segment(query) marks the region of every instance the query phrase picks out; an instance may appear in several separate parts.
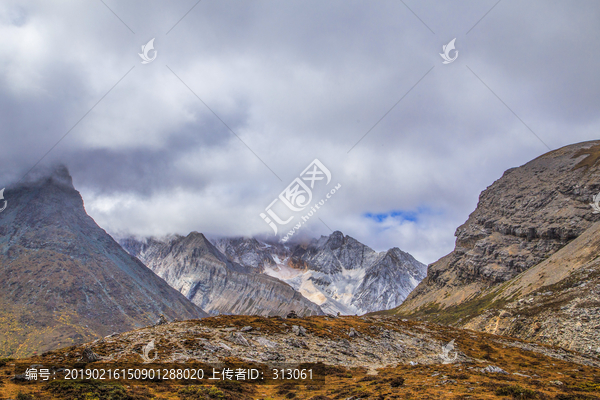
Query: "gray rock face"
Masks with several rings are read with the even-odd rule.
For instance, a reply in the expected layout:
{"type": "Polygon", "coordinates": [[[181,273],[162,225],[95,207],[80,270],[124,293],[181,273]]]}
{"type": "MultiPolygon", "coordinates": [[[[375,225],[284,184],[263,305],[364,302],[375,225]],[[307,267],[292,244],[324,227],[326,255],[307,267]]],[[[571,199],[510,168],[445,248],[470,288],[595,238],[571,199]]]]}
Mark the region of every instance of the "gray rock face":
{"type": "Polygon", "coordinates": [[[393,248],[378,257],[376,262],[367,269],[364,279],[355,294],[352,303],[360,310],[372,311],[383,310],[393,308],[402,303],[410,293],[426,275],[426,266],[414,259],[411,255],[397,248],[393,248]]]}
{"type": "Polygon", "coordinates": [[[600,271],[600,260],[597,256],[600,251],[600,223],[595,223],[581,235],[544,261],[502,285],[502,289],[497,291],[496,297],[499,301],[486,307],[475,317],[466,321],[461,321],[461,326],[470,329],[519,338],[534,342],[549,344],[596,357],[600,355],[600,271]]]}
{"type": "Polygon", "coordinates": [[[126,252],[86,214],[81,196],[73,186],[68,170],[64,167],[59,167],[51,173],[36,180],[7,188],[4,194],[10,205],[0,215],[0,274],[3,288],[0,292],[0,319],[17,322],[21,329],[17,332],[9,330],[9,322],[0,331],[0,354],[21,357],[35,351],[41,352],[109,334],[151,325],[164,313],[170,320],[199,318],[207,315],[153,273],[137,259],[126,252]],[[35,342],[37,347],[27,347],[30,342],[35,342]]]}
{"type": "Polygon", "coordinates": [[[296,264],[301,264],[312,270],[318,271],[330,275],[340,273],[344,270],[354,270],[363,268],[376,262],[379,255],[378,253],[349,236],[345,237],[342,232],[336,231],[328,237],[322,236],[320,240],[312,242],[305,250],[301,247],[296,248],[292,257],[292,261],[296,264]]]}
{"type": "Polygon", "coordinates": [[[259,272],[263,272],[266,267],[274,267],[276,263],[272,256],[275,254],[273,247],[264,243],[260,243],[256,238],[247,238],[239,237],[237,238],[223,238],[212,241],[216,248],[224,254],[231,261],[254,269],[259,272]]]}
{"type": "Polygon", "coordinates": [[[308,299],[317,304],[326,312],[332,314],[358,314],[392,308],[400,304],[425,276],[426,268],[409,254],[395,248],[379,253],[349,236],[345,236],[339,231],[312,241],[308,245],[268,243],[255,238],[240,238],[220,239],[212,242],[232,261],[239,263],[256,272],[262,272],[288,283],[308,299]]]}
{"type": "Polygon", "coordinates": [[[425,276],[426,266],[398,248],[393,248],[385,252],[377,252],[353,238],[337,231],[328,237],[323,236],[318,240],[313,240],[307,247],[297,246],[292,250],[289,265],[306,270],[306,272],[287,281],[310,299],[320,304],[324,311],[334,314],[360,314],[392,308],[400,304],[425,276]]]}
{"type": "Polygon", "coordinates": [[[163,240],[147,239],[144,243],[131,239],[121,240],[123,247],[132,252],[158,275],[193,302],[212,314],[260,315],[267,316],[275,315],[284,316],[293,309],[301,315],[322,315],[321,309],[309,301],[287,284],[275,278],[259,273],[255,268],[241,265],[231,261],[200,233],[192,232],[187,237],[175,236],[163,240]]]}

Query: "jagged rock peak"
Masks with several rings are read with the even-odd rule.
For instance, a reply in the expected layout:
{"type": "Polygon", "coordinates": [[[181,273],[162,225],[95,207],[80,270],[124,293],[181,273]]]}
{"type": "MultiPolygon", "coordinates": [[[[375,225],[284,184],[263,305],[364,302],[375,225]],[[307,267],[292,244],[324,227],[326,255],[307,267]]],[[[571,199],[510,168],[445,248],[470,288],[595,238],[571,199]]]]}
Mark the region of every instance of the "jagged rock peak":
{"type": "Polygon", "coordinates": [[[320,249],[328,248],[333,251],[340,248],[345,246],[350,247],[363,247],[367,248],[371,251],[374,251],[354,238],[350,236],[345,235],[340,231],[335,231],[329,236],[322,236],[318,241],[314,242],[316,247],[320,249]]]}
{"type": "Polygon", "coordinates": [[[344,237],[343,233],[339,231],[335,231],[330,235],[328,240],[327,242],[327,246],[332,250],[334,250],[342,246],[344,242],[344,237]]]}
{"type": "Polygon", "coordinates": [[[9,339],[0,350],[0,356],[13,354],[19,357],[36,350],[42,351],[152,324],[161,313],[171,320],[197,318],[208,315],[158,277],[138,260],[125,252],[86,212],[79,192],[73,187],[71,176],[64,165],[37,173],[5,194],[9,199],[9,207],[0,214],[0,261],[3,283],[9,289],[0,291],[0,321],[24,321],[17,333],[2,336],[9,339]],[[38,335],[40,331],[47,333],[43,338],[38,335]]]}
{"type": "Polygon", "coordinates": [[[281,257],[285,258],[287,253],[286,247],[277,243],[268,244],[259,242],[256,238],[248,237],[239,236],[228,238],[224,237],[211,240],[212,244],[232,261],[253,269],[262,273],[267,268],[274,267],[276,263],[273,257],[281,257]]]}
{"type": "Polygon", "coordinates": [[[195,241],[204,244],[210,244],[209,240],[205,237],[205,235],[196,231],[192,231],[185,237],[186,241],[195,241]]]}
{"type": "Polygon", "coordinates": [[[305,247],[297,246],[293,248],[290,255],[289,264],[299,271],[295,276],[286,278],[286,281],[308,298],[320,305],[325,312],[348,314],[362,313],[391,308],[401,303],[412,289],[425,277],[426,266],[420,263],[407,253],[395,248],[380,253],[349,236],[344,236],[339,230],[328,236],[322,236],[305,247]]]}

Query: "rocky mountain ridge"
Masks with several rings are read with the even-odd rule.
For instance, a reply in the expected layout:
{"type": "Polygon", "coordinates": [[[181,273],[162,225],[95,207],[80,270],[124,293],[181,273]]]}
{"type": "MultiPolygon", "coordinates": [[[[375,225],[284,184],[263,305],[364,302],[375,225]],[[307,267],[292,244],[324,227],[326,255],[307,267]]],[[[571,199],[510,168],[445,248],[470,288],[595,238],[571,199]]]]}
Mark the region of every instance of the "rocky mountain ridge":
{"type": "Polygon", "coordinates": [[[600,357],[600,257],[600,222],[597,222],[581,235],[546,260],[517,276],[489,294],[490,302],[478,315],[461,323],[460,326],[492,333],[518,337],[537,342],[558,346],[592,356],[600,357]]]}
{"type": "Polygon", "coordinates": [[[559,345],[589,354],[600,354],[600,326],[595,323],[600,315],[598,252],[600,248],[599,215],[589,203],[600,190],[600,172],[597,162],[600,158],[600,140],[572,145],[547,153],[518,168],[511,169],[481,194],[477,208],[456,232],[456,246],[453,252],[429,266],[427,276],[402,305],[389,313],[419,318],[559,345]]]}
{"type": "Polygon", "coordinates": [[[269,242],[255,238],[222,238],[212,242],[230,258],[256,270],[277,278],[289,284],[311,301],[319,305],[326,313],[333,314],[351,315],[392,308],[400,304],[425,276],[425,265],[417,261],[411,255],[396,248],[381,252],[377,252],[353,238],[337,231],[328,236],[322,236],[307,243],[285,243],[269,242]]]}
{"type": "MultiPolygon", "coordinates": [[[[262,239],[237,237],[212,239],[210,244],[215,246],[211,252],[221,263],[246,274],[254,274],[253,282],[267,276],[291,287],[326,313],[350,315],[392,308],[400,304],[425,275],[425,266],[408,254],[396,248],[378,253],[349,236],[345,236],[339,231],[306,244],[283,244],[262,239]]],[[[159,244],[173,242],[178,235],[161,239],[124,239],[119,242],[132,254],[138,257],[174,287],[186,294],[189,289],[184,288],[180,278],[173,278],[169,272],[169,262],[177,262],[172,258],[166,258],[166,252],[173,251],[173,247],[159,244]]],[[[238,297],[234,296],[222,301],[220,310],[229,314],[242,314],[240,307],[228,309],[225,302],[238,303],[238,297]]],[[[269,316],[266,308],[256,308],[257,302],[253,307],[249,307],[242,313],[256,313],[269,316]]],[[[294,307],[283,307],[275,315],[284,315],[294,307]]],[[[196,303],[207,310],[212,310],[213,306],[201,301],[196,303]]],[[[305,305],[301,305],[295,312],[305,313],[305,305]]],[[[245,293],[252,297],[253,292],[248,289],[245,293]]],[[[201,262],[196,265],[201,269],[201,262]]]]}
{"type": "Polygon", "coordinates": [[[268,243],[264,241],[260,241],[256,238],[234,237],[229,238],[221,238],[211,240],[215,247],[225,255],[231,261],[251,268],[259,272],[264,272],[266,269],[275,267],[281,259],[285,259],[288,255],[289,251],[289,247],[278,243],[268,243]]]}
{"type": "Polygon", "coordinates": [[[140,241],[131,238],[120,241],[122,246],[136,256],[159,276],[193,302],[210,313],[217,314],[278,315],[282,316],[294,311],[300,315],[321,315],[323,310],[309,301],[287,284],[275,278],[259,273],[252,268],[231,261],[223,254],[201,233],[193,232],[185,237],[177,235],[162,239],[147,239],[140,241]]]}
{"type": "Polygon", "coordinates": [[[363,314],[368,312],[392,308],[400,304],[425,276],[425,265],[417,261],[411,255],[396,248],[379,253],[349,236],[345,236],[338,231],[314,241],[306,246],[297,246],[292,249],[288,265],[304,270],[301,274],[285,280],[307,297],[314,300],[330,313],[353,314],[363,314]]]}

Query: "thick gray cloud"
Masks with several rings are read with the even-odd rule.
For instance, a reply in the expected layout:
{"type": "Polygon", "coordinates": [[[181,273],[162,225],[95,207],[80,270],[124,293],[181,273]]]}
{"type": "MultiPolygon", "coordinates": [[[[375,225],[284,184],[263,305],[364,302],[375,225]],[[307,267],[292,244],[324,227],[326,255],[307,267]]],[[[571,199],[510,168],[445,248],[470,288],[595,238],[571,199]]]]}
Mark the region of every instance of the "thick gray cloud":
{"type": "MultiPolygon", "coordinates": [[[[453,249],[453,232],[476,206],[478,195],[506,170],[566,144],[598,138],[600,93],[599,62],[600,4],[594,0],[576,2],[535,0],[469,1],[258,1],[209,0],[197,1],[62,2],[6,0],[0,4],[0,178],[7,184],[20,178],[69,131],[68,135],[45,157],[40,166],[58,162],[68,165],[88,211],[101,226],[116,234],[158,235],[196,230],[215,235],[248,235],[273,232],[259,215],[312,160],[319,159],[332,171],[332,183],[343,186],[302,228],[298,235],[315,236],[339,229],[379,250],[397,246],[430,263],[453,249]],[[455,37],[459,56],[454,63],[442,65],[442,46],[455,37]],[[141,46],[153,38],[157,56],[151,64],[141,65],[141,46]],[[406,96],[357,144],[359,140],[401,97],[406,96]]],[[[314,191],[316,201],[325,195],[321,187],[314,191]]]]}

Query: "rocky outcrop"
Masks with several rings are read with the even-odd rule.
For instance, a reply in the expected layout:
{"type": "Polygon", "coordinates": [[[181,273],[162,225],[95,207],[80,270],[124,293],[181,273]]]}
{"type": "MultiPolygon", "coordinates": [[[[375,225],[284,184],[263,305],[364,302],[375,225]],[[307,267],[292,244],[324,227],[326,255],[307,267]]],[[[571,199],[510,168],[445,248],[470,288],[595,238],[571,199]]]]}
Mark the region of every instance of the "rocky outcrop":
{"type": "Polygon", "coordinates": [[[71,177],[65,167],[60,167],[37,180],[8,187],[3,194],[9,205],[0,215],[0,275],[3,279],[0,294],[0,355],[20,356],[78,343],[113,333],[151,325],[163,314],[173,320],[199,318],[207,315],[152,272],[137,259],[126,252],[86,214],[81,196],[73,186],[71,177]]]}
{"type": "Polygon", "coordinates": [[[492,333],[517,337],[532,341],[558,346],[596,357],[600,356],[600,258],[600,222],[593,225],[581,235],[546,260],[504,284],[490,295],[489,305],[484,308],[480,314],[461,322],[460,326],[492,333]]]}
{"type": "Polygon", "coordinates": [[[309,301],[287,284],[275,278],[259,273],[255,268],[242,265],[231,261],[222,253],[201,233],[193,232],[186,236],[174,236],[160,240],[156,239],[147,239],[142,242],[131,239],[121,241],[123,246],[134,254],[159,276],[197,305],[212,314],[239,314],[246,315],[283,316],[293,310],[301,315],[321,315],[323,310],[309,301]]]}
{"type": "Polygon", "coordinates": [[[133,331],[100,339],[82,346],[73,346],[19,361],[18,366],[0,363],[0,374],[3,378],[3,393],[18,393],[37,398],[66,398],[77,389],[88,398],[108,398],[106,393],[117,393],[110,398],[148,399],[152,398],[225,399],[250,400],[259,398],[270,399],[458,399],[597,399],[600,360],[571,351],[484,333],[389,317],[312,317],[293,320],[247,316],[218,316],[200,320],[178,322],[133,331]],[[49,367],[59,383],[65,373],[60,371],[84,368],[89,370],[109,368],[135,372],[141,379],[134,376],[125,383],[87,380],[71,384],[26,384],[25,374],[15,374],[16,367],[22,371],[33,365],[49,367]],[[81,366],[80,356],[87,350],[99,355],[101,361],[81,366]],[[143,362],[142,350],[152,348],[152,363],[143,362]],[[172,374],[160,379],[156,375],[163,370],[172,374]],[[153,377],[159,384],[143,377],[156,370],[153,377]]]}
{"type": "Polygon", "coordinates": [[[589,204],[593,196],[600,191],[600,174],[596,162],[600,156],[600,140],[572,145],[547,153],[520,167],[507,170],[503,176],[480,195],[478,206],[468,219],[456,232],[456,245],[454,251],[428,267],[427,276],[395,312],[403,314],[412,314],[420,310],[442,309],[485,294],[489,290],[540,263],[586,231],[598,218],[589,204]]]}
{"type": "MultiPolygon", "coordinates": [[[[518,364],[506,360],[542,357],[557,363],[567,361],[597,367],[600,363],[597,359],[555,348],[527,343],[514,339],[424,323],[417,323],[390,317],[344,317],[332,319],[327,317],[315,317],[299,319],[291,327],[281,319],[243,316],[220,316],[198,321],[178,322],[155,328],[148,328],[97,340],[86,345],[107,362],[119,363],[139,362],[139,355],[135,350],[155,340],[159,363],[221,363],[230,360],[240,360],[251,363],[284,362],[291,364],[318,362],[352,368],[363,368],[373,371],[380,368],[389,368],[395,365],[432,365],[453,364],[458,367],[480,368],[479,372],[507,374],[506,369],[513,371],[518,364]],[[449,344],[446,337],[457,338],[451,342],[453,347],[449,354],[443,351],[449,344]],[[503,364],[502,368],[490,363],[492,359],[503,364]]],[[[68,355],[63,351],[47,355],[44,361],[49,363],[57,359],[66,363],[79,351],[74,348],[68,355]]]]}
{"type": "Polygon", "coordinates": [[[600,172],[597,162],[600,158],[600,140],[568,146],[548,153],[518,168],[511,169],[481,194],[477,208],[458,230],[455,251],[429,266],[427,277],[393,313],[555,345],[596,356],[600,354],[600,326],[597,322],[600,315],[600,262],[597,258],[600,248],[600,216],[589,203],[600,190],[600,172]]]}

